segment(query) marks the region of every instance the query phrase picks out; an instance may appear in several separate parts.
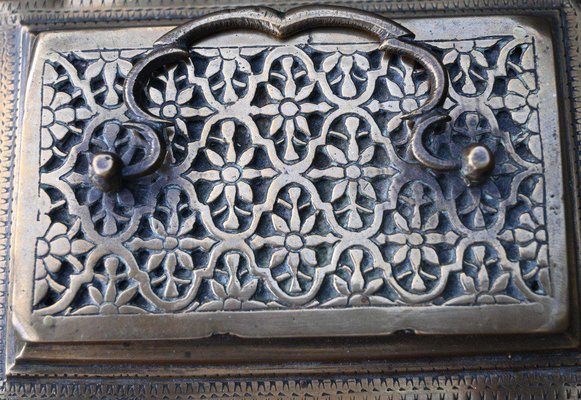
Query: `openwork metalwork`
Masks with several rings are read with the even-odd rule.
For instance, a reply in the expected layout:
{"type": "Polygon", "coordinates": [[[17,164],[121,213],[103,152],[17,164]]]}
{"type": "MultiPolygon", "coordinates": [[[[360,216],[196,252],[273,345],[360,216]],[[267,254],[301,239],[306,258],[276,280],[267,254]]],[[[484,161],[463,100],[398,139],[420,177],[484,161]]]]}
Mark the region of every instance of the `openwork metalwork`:
{"type": "MultiPolygon", "coordinates": [[[[434,86],[415,56],[379,48],[383,38],[344,26],[324,28],[331,20],[309,20],[296,35],[281,36],[241,27],[222,15],[220,29],[202,28],[212,36],[159,41],[180,23],[230,6],[228,1],[134,0],[130,2],[79,0],[47,1],[0,1],[0,282],[0,398],[116,399],[247,398],[518,398],[580,398],[578,293],[579,229],[578,184],[581,117],[579,2],[573,0],[361,1],[353,6],[395,19],[391,39],[431,52],[448,80],[440,104],[429,111],[402,119],[423,103],[434,86]],[[298,300],[314,283],[287,271],[296,252],[301,272],[312,253],[291,247],[294,239],[311,240],[316,235],[330,239],[331,244],[310,245],[324,279],[311,300],[298,300]],[[124,90],[133,72],[161,49],[181,49],[189,55],[171,60],[165,57],[134,81],[134,101],[143,114],[129,109],[124,90]],[[296,93],[287,91],[283,63],[264,65],[272,52],[292,58],[296,93]],[[230,228],[227,190],[234,185],[237,228],[230,228]],[[246,167],[224,173],[229,159],[239,167],[250,148],[255,151],[246,167]],[[495,160],[491,170],[472,175],[477,160],[495,160]],[[299,107],[292,118],[281,113],[282,97],[299,107]],[[410,264],[416,248],[421,253],[419,280],[410,264]],[[297,102],[297,93],[310,82],[316,82],[308,97],[297,102]],[[298,228],[290,222],[298,186],[298,228]],[[280,267],[268,275],[270,259],[278,250],[280,267]],[[305,118],[312,139],[300,131],[299,115],[305,118]],[[269,287],[278,287],[295,302],[285,302],[269,287]],[[242,200],[244,181],[249,185],[253,201],[242,200]],[[289,232],[273,224],[273,214],[285,221],[289,232]],[[431,156],[451,169],[431,168],[431,156]],[[271,98],[265,85],[274,86],[282,94],[271,98]],[[209,149],[224,163],[210,163],[209,149]],[[186,299],[195,278],[201,283],[186,299]],[[433,248],[440,263],[430,265],[433,248]],[[257,179],[247,174],[252,170],[265,174],[257,179]],[[438,226],[428,222],[437,210],[438,226]],[[421,221],[413,221],[417,203],[421,221]],[[423,272],[439,278],[435,285],[423,272]],[[373,146],[370,161],[363,154],[373,146]],[[215,200],[206,202],[216,186],[215,200]]],[[[290,17],[253,10],[276,25],[290,17]]],[[[270,2],[282,11],[306,1],[270,2]]]]}
{"type": "MultiPolygon", "coordinates": [[[[558,227],[563,210],[556,205],[551,226],[547,197],[558,193],[560,182],[546,183],[545,155],[560,144],[543,136],[540,128],[539,81],[534,37],[508,35],[414,42],[412,32],[386,19],[346,8],[301,8],[282,15],[264,7],[205,16],[165,34],[152,48],[53,50],[42,63],[38,195],[31,195],[38,207],[30,311],[44,335],[64,334],[53,326],[116,314],[145,314],[144,318],[180,313],[200,318],[217,313],[218,327],[199,326],[182,335],[196,337],[219,331],[251,336],[321,335],[387,333],[410,327],[428,332],[481,332],[472,322],[482,317],[496,322],[491,331],[512,332],[561,329],[567,288],[562,257],[549,252],[551,242],[560,242],[564,234],[558,227]],[[288,332],[289,318],[315,322],[319,315],[340,319],[343,311],[358,327],[319,324],[299,332],[288,332]],[[213,43],[206,33],[234,29],[259,30],[231,43],[226,32],[213,43]],[[244,324],[254,318],[278,321],[260,330],[244,324]],[[350,28],[340,32],[298,33],[319,26],[350,28]],[[399,310],[408,310],[402,322],[390,318],[399,310]],[[442,312],[448,317],[432,325],[442,312]]],[[[106,337],[139,336],[112,331],[106,337]]]]}
{"type": "MultiPolygon", "coordinates": [[[[493,154],[485,144],[478,143],[465,149],[462,160],[442,160],[430,153],[424,146],[423,135],[427,128],[438,121],[447,120],[447,115],[428,114],[443,101],[448,89],[447,76],[437,58],[422,47],[401,39],[413,36],[408,30],[392,22],[370,14],[344,8],[304,7],[286,13],[282,15],[268,8],[249,8],[212,16],[192,22],[173,31],[156,42],[157,48],[137,64],[128,75],[125,90],[125,98],[129,109],[141,119],[163,123],[171,122],[180,111],[173,103],[164,104],[164,109],[147,110],[143,102],[148,97],[139,86],[158,66],[179,60],[192,61],[192,56],[187,49],[187,44],[205,36],[208,30],[222,30],[226,20],[227,29],[244,28],[258,29],[282,40],[312,25],[321,23],[325,26],[343,26],[354,29],[360,29],[377,36],[380,41],[378,50],[411,58],[421,66],[426,77],[421,101],[401,113],[400,120],[412,120],[414,138],[410,147],[416,160],[427,167],[437,170],[448,170],[461,169],[469,185],[481,183],[494,168],[493,154]]],[[[305,65],[302,71],[312,81],[303,93],[289,89],[272,99],[282,103],[277,111],[282,117],[293,117],[302,110],[294,103],[284,102],[289,99],[299,101],[310,95],[317,79],[324,79],[333,86],[340,82],[340,97],[344,100],[355,98],[359,103],[336,103],[345,110],[358,105],[370,94],[371,86],[358,89],[353,77],[366,80],[355,74],[358,68],[365,74],[369,71],[369,63],[361,57],[350,62],[333,57],[324,62],[323,71],[330,74],[340,61],[339,69],[345,76],[330,82],[327,77],[320,77],[305,65]]],[[[238,69],[235,64],[229,67],[220,73],[229,75],[230,85],[225,82],[222,102],[243,104],[253,97],[236,91],[243,92],[246,84],[234,77],[238,69]]],[[[289,122],[284,128],[287,141],[285,155],[286,161],[296,161],[299,157],[292,139],[293,131],[300,130],[301,126],[289,122]]],[[[158,140],[152,143],[155,154],[151,156],[151,164],[160,165],[163,158],[163,149],[158,149],[158,140]]],[[[291,69],[296,67],[287,56],[287,65],[282,67],[288,73],[292,73],[291,69]]],[[[220,64],[216,61],[211,72],[217,75],[220,64]]],[[[245,67],[253,68],[247,62],[245,67]]],[[[109,163],[110,168],[116,169],[109,163]]]]}

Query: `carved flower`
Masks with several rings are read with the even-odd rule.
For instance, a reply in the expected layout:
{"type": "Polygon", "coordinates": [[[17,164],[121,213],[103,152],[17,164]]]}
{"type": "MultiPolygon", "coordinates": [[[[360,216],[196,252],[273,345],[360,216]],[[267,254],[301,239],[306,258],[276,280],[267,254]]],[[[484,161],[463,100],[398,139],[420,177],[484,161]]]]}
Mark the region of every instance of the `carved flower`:
{"type": "Polygon", "coordinates": [[[519,195],[519,199],[529,207],[528,211],[519,215],[517,224],[514,230],[508,230],[502,233],[500,237],[502,240],[515,243],[519,246],[519,259],[524,260],[534,260],[539,268],[544,268],[549,266],[548,257],[547,236],[545,224],[544,207],[535,205],[542,200],[542,180],[539,180],[536,184],[530,199],[523,195],[519,195]]]}
{"type": "Polygon", "coordinates": [[[514,238],[515,242],[524,247],[519,247],[519,254],[522,259],[532,260],[536,260],[540,268],[548,267],[547,236],[544,224],[544,211],[542,207],[535,207],[531,212],[522,214],[519,218],[519,227],[514,230],[514,238]]]}
{"type": "Polygon", "coordinates": [[[490,69],[489,60],[496,64],[499,53],[492,48],[500,41],[497,39],[478,39],[476,40],[459,40],[440,42],[431,42],[430,45],[439,48],[443,51],[442,62],[450,74],[451,86],[458,94],[471,97],[479,95],[483,93],[488,83],[488,74],[490,69]]]}
{"type": "Polygon", "coordinates": [[[88,119],[93,115],[88,108],[81,106],[74,107],[73,101],[82,94],[80,90],[70,94],[56,89],[52,86],[68,78],[59,76],[54,67],[49,64],[45,64],[44,71],[44,84],[42,90],[42,95],[41,146],[42,150],[41,157],[41,164],[43,165],[55,154],[61,157],[66,157],[66,154],[58,147],[56,143],[64,140],[68,133],[71,132],[77,135],[81,135],[82,130],[75,126],[75,122],[88,119]]]}
{"type": "Polygon", "coordinates": [[[131,59],[137,55],[143,52],[143,50],[122,50],[110,49],[112,50],[92,51],[85,51],[74,54],[82,59],[91,62],[84,72],[84,79],[91,81],[100,76],[102,77],[103,86],[98,88],[94,93],[95,97],[103,96],[103,104],[107,107],[113,107],[121,105],[123,85],[119,78],[125,78],[131,69],[132,65],[131,59]]]}
{"type": "Polygon", "coordinates": [[[265,85],[272,103],[259,108],[253,109],[253,114],[271,116],[270,127],[267,135],[276,139],[277,144],[284,143],[285,148],[284,159],[288,161],[295,161],[300,158],[297,152],[297,146],[304,146],[312,135],[306,116],[313,113],[323,113],[331,110],[331,105],[323,101],[317,104],[305,101],[313,91],[316,81],[300,87],[297,80],[306,74],[306,70],[296,71],[292,67],[297,61],[291,56],[287,56],[281,59],[283,74],[272,73],[284,83],[282,91],[269,82],[265,85]],[[306,141],[297,136],[297,132],[301,132],[306,141]],[[277,134],[282,130],[282,135],[277,134]],[[282,136],[279,140],[275,138],[282,136]]]}
{"type": "Polygon", "coordinates": [[[454,244],[458,236],[454,231],[442,233],[437,230],[440,223],[440,214],[436,211],[429,215],[422,212],[422,207],[431,203],[425,194],[423,185],[416,183],[412,183],[411,190],[411,197],[400,194],[400,199],[410,205],[412,209],[411,214],[407,220],[398,210],[393,212],[393,219],[397,229],[394,233],[380,234],[377,238],[377,242],[389,244],[396,249],[389,261],[396,267],[401,266],[407,261],[411,268],[403,268],[403,272],[395,276],[399,280],[412,276],[410,287],[414,291],[423,293],[427,289],[425,280],[438,280],[437,276],[429,273],[423,267],[427,264],[438,267],[441,263],[439,256],[434,246],[441,244],[454,244]]]}
{"type": "MultiPolygon", "coordinates": [[[[549,274],[549,268],[547,235],[543,207],[537,206],[519,216],[517,227],[513,230],[506,231],[499,237],[503,240],[514,243],[518,246],[519,261],[527,267],[522,267],[522,278],[527,281],[537,277],[542,286],[545,293],[551,293],[551,288],[549,274]]],[[[530,200],[526,202],[531,206],[530,200]]]]}
{"type": "Polygon", "coordinates": [[[263,51],[262,48],[206,48],[202,49],[195,49],[194,52],[204,57],[211,59],[208,64],[204,72],[204,76],[210,80],[212,84],[210,88],[217,98],[225,104],[230,104],[239,100],[247,90],[248,86],[248,77],[252,72],[252,67],[246,57],[251,57],[263,51]]]}
{"type": "Polygon", "coordinates": [[[324,303],[323,306],[339,306],[343,305],[360,306],[365,306],[383,304],[393,304],[387,298],[375,295],[384,284],[383,278],[379,277],[371,277],[370,272],[374,269],[372,265],[363,266],[364,250],[357,248],[347,250],[348,258],[348,262],[338,267],[338,271],[344,271],[345,279],[337,274],[332,276],[332,283],[333,287],[341,296],[332,299],[324,303]]]}
{"type": "Polygon", "coordinates": [[[44,269],[49,272],[56,273],[60,270],[63,260],[68,261],[78,271],[83,270],[83,265],[77,260],[76,256],[84,254],[94,247],[93,244],[83,239],[74,239],[80,228],[80,221],[78,218],[70,229],[60,222],[56,222],[51,225],[43,236],[37,240],[37,270],[44,269]]]}
{"type": "Polygon", "coordinates": [[[222,132],[227,148],[224,156],[208,148],[204,149],[206,156],[212,167],[199,175],[201,179],[215,183],[206,199],[207,204],[217,201],[223,194],[227,204],[215,213],[215,215],[227,213],[223,228],[233,230],[239,228],[240,224],[238,214],[246,215],[248,213],[236,205],[236,200],[240,199],[244,203],[252,204],[254,198],[252,188],[250,184],[253,179],[274,177],[277,173],[274,169],[266,167],[259,169],[255,169],[248,167],[255,157],[256,147],[250,147],[241,154],[237,154],[233,138],[236,128],[234,122],[229,120],[222,123],[222,132]]]}
{"type": "Polygon", "coordinates": [[[254,300],[250,300],[256,291],[258,283],[258,279],[250,279],[244,284],[240,281],[244,276],[248,274],[248,269],[243,267],[242,262],[243,257],[238,253],[229,253],[224,258],[225,269],[215,269],[215,275],[220,274],[225,275],[225,279],[215,279],[210,281],[210,289],[215,299],[201,305],[196,311],[233,310],[247,310],[261,308],[266,308],[265,304],[254,300]]]}
{"type": "Polygon", "coordinates": [[[495,110],[501,111],[508,110],[513,120],[520,130],[511,134],[511,139],[518,153],[521,148],[520,144],[538,160],[542,159],[541,141],[539,131],[538,91],[534,51],[532,44],[526,43],[517,46],[509,52],[507,63],[507,73],[512,77],[506,85],[506,93],[489,99],[488,105],[495,110]]]}
{"type": "Polygon", "coordinates": [[[285,201],[278,202],[291,211],[289,221],[276,214],[271,214],[271,221],[274,228],[274,235],[267,237],[256,237],[253,241],[253,245],[257,248],[265,246],[274,247],[275,249],[270,258],[268,267],[272,269],[284,264],[286,265],[286,273],[280,277],[278,281],[290,280],[289,293],[295,293],[302,291],[299,279],[311,280],[312,278],[299,270],[300,262],[309,267],[318,266],[315,248],[323,244],[333,244],[339,239],[331,233],[325,236],[312,233],[316,223],[317,212],[313,213],[306,218],[302,219],[298,211],[308,203],[299,204],[301,189],[293,186],[289,191],[290,204],[285,201]]]}
{"type": "Polygon", "coordinates": [[[370,68],[369,60],[363,54],[358,53],[359,49],[354,49],[348,53],[346,50],[338,51],[326,57],[322,64],[323,71],[328,74],[336,68],[338,72],[337,76],[328,83],[332,86],[339,84],[339,92],[341,97],[346,98],[352,98],[356,96],[358,91],[356,87],[367,80],[367,73],[370,68]]]}
{"type": "Polygon", "coordinates": [[[166,120],[173,121],[182,135],[187,135],[187,127],[184,120],[199,116],[204,117],[210,115],[213,111],[208,107],[204,106],[200,108],[195,108],[189,105],[194,95],[194,86],[187,82],[187,75],[177,74],[177,65],[170,68],[164,73],[158,77],[164,87],[162,91],[151,85],[148,90],[149,98],[152,103],[148,110],[154,115],[166,120]]]}
{"type": "Polygon", "coordinates": [[[498,215],[498,209],[500,205],[501,194],[497,186],[494,181],[489,180],[482,184],[477,186],[466,186],[464,182],[452,182],[456,185],[451,189],[456,200],[457,210],[458,215],[463,223],[472,229],[483,229],[495,222],[498,215]]]}
{"type": "Polygon", "coordinates": [[[527,124],[527,129],[533,132],[539,133],[539,123],[536,111],[538,107],[537,87],[534,56],[534,49],[532,45],[528,44],[515,47],[511,53],[507,64],[507,68],[513,71],[516,76],[510,79],[508,83],[506,95],[494,97],[490,98],[489,105],[494,109],[508,108],[514,121],[520,125],[527,124]],[[519,60],[513,60],[512,55],[515,50],[523,50],[519,60]]]}
{"type": "Polygon", "coordinates": [[[149,254],[146,264],[146,271],[151,272],[163,266],[163,275],[157,279],[153,279],[152,284],[156,286],[163,283],[163,296],[168,297],[177,297],[179,293],[177,285],[190,283],[186,280],[176,277],[176,271],[178,267],[191,271],[196,267],[190,254],[192,250],[199,249],[208,251],[216,241],[210,238],[198,239],[189,235],[197,218],[194,213],[182,220],[179,215],[180,203],[180,190],[171,187],[167,192],[167,208],[169,214],[166,225],[152,215],[148,221],[154,237],[149,239],[136,238],[128,243],[128,247],[134,251],[145,249],[149,254]]]}
{"type": "Polygon", "coordinates": [[[490,99],[490,106],[495,109],[503,108],[508,109],[514,121],[520,125],[525,125],[531,132],[539,133],[539,123],[537,110],[538,108],[538,98],[536,94],[537,85],[534,72],[524,72],[509,81],[507,88],[507,92],[506,96],[494,97],[490,99]]]}
{"type": "Polygon", "coordinates": [[[507,208],[505,229],[498,236],[506,250],[509,259],[519,264],[521,276],[528,287],[538,295],[551,295],[552,291],[549,257],[547,228],[546,221],[544,178],[540,175],[535,175],[525,178],[520,184],[517,194],[517,205],[507,208]]]}
{"type": "Polygon", "coordinates": [[[446,65],[454,64],[458,62],[460,67],[459,71],[455,75],[451,77],[453,83],[461,83],[461,91],[466,94],[471,95],[475,95],[479,91],[476,86],[476,82],[485,81],[487,78],[479,73],[479,69],[487,69],[489,65],[484,52],[486,48],[493,45],[497,41],[478,41],[478,45],[474,40],[468,40],[464,41],[455,41],[452,48],[444,56],[442,62],[446,65]]]}
{"type": "Polygon", "coordinates": [[[81,223],[79,218],[70,228],[59,222],[54,222],[50,225],[50,220],[46,215],[44,218],[49,225],[43,236],[37,239],[36,250],[36,270],[35,275],[36,285],[34,295],[34,305],[38,304],[46,295],[50,288],[60,294],[66,288],[52,278],[51,274],[58,274],[64,263],[71,265],[77,273],[83,270],[83,264],[77,257],[87,254],[95,245],[83,239],[75,239],[80,229],[81,223]]]}
{"type": "Polygon", "coordinates": [[[478,112],[468,111],[459,115],[455,120],[452,127],[453,154],[460,154],[460,151],[469,143],[480,143],[484,142],[490,147],[494,147],[488,143],[493,139],[489,139],[492,134],[492,130],[490,122],[483,115],[478,112]]]}
{"type": "Polygon", "coordinates": [[[42,120],[43,146],[47,148],[51,147],[54,140],[62,140],[69,131],[69,124],[75,120],[75,108],[71,105],[72,97],[70,94],[63,92],[58,92],[50,86],[43,87],[43,97],[42,120]]]}
{"type": "Polygon", "coordinates": [[[518,303],[518,300],[505,294],[501,294],[507,289],[510,279],[510,273],[506,272],[501,272],[492,280],[489,271],[490,268],[498,264],[498,259],[487,255],[486,247],[481,245],[476,245],[469,250],[472,255],[472,260],[464,260],[464,264],[477,272],[477,277],[471,276],[465,272],[460,273],[460,280],[465,293],[446,302],[447,305],[486,304],[502,303],[506,304],[511,303],[518,303]]]}
{"type": "Polygon", "coordinates": [[[349,215],[347,223],[348,227],[354,229],[362,228],[364,224],[360,213],[373,213],[373,210],[361,205],[358,196],[364,196],[372,200],[377,200],[377,195],[370,180],[378,176],[393,176],[397,171],[390,166],[380,167],[369,165],[375,154],[375,146],[371,145],[361,151],[356,139],[363,136],[367,136],[369,132],[360,130],[361,119],[354,117],[347,117],[345,121],[346,134],[334,131],[329,133],[349,142],[346,152],[331,144],[324,147],[327,153],[335,165],[323,170],[315,169],[309,171],[307,175],[314,179],[329,178],[336,182],[332,192],[330,202],[335,202],[347,194],[349,201],[342,208],[336,211],[337,215],[345,213],[349,215]]]}
{"type": "Polygon", "coordinates": [[[476,48],[476,42],[472,40],[466,41],[454,41],[452,49],[447,52],[443,59],[443,64],[450,64],[454,62],[459,58],[464,59],[463,63],[469,66],[472,62],[472,60],[477,64],[483,67],[488,67],[488,63],[484,54],[480,48],[476,48]]]}
{"type": "Polygon", "coordinates": [[[422,226],[411,229],[405,219],[397,211],[394,214],[395,223],[402,233],[397,233],[385,236],[386,241],[400,246],[391,260],[394,265],[402,264],[408,257],[411,264],[412,270],[405,272],[405,275],[399,275],[399,279],[413,273],[412,289],[421,292],[427,290],[423,279],[429,279],[434,280],[438,278],[420,269],[422,262],[427,262],[434,265],[439,265],[440,261],[437,253],[431,245],[441,243],[443,239],[441,234],[433,232],[439,223],[438,214],[431,218],[422,226]]]}
{"type": "Polygon", "coordinates": [[[489,104],[494,109],[505,109],[509,111],[514,122],[524,128],[517,134],[511,138],[515,146],[517,146],[522,143],[526,144],[533,156],[540,160],[542,156],[541,141],[539,133],[538,99],[535,73],[531,71],[525,71],[509,81],[506,95],[491,98],[489,104]]]}
{"type": "Polygon", "coordinates": [[[129,221],[129,217],[117,211],[120,205],[127,208],[131,208],[135,205],[135,201],[133,195],[128,189],[124,189],[118,192],[114,192],[106,193],[96,188],[91,188],[87,195],[87,207],[95,207],[99,210],[92,214],[92,220],[96,223],[102,221],[102,233],[107,236],[116,234],[119,230],[119,225],[129,221]]]}
{"type": "Polygon", "coordinates": [[[409,113],[417,109],[427,100],[430,88],[429,81],[416,77],[421,71],[411,62],[406,60],[402,60],[401,65],[395,65],[389,68],[393,76],[389,76],[384,79],[389,93],[389,98],[385,101],[381,101],[374,99],[369,103],[368,108],[372,113],[376,113],[381,110],[390,113],[396,113],[391,118],[387,124],[387,132],[392,132],[399,128],[403,122],[402,115],[409,113]]]}
{"type": "Polygon", "coordinates": [[[101,315],[124,314],[145,314],[146,311],[136,306],[127,304],[134,298],[138,291],[138,285],[129,286],[125,290],[119,291],[117,286],[118,282],[127,279],[127,273],[117,274],[120,263],[119,259],[115,257],[107,257],[104,261],[106,275],[96,274],[94,277],[105,285],[102,291],[94,286],[88,286],[89,299],[96,304],[90,304],[82,307],[72,313],[74,315],[101,315]]]}

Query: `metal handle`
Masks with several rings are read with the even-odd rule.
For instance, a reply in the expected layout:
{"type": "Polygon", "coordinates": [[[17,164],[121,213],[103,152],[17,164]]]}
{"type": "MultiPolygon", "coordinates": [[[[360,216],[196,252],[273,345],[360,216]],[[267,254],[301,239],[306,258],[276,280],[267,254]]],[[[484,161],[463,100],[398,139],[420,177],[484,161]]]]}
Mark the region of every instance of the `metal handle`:
{"type": "Polygon", "coordinates": [[[160,38],[154,45],[154,49],[136,64],[128,74],[124,87],[125,104],[139,123],[134,125],[150,138],[150,147],[145,155],[148,160],[132,168],[130,174],[119,158],[109,153],[96,155],[93,161],[93,180],[102,190],[116,190],[121,180],[150,174],[160,167],[165,157],[167,137],[163,137],[162,128],[170,121],[149,112],[144,105],[145,95],[144,88],[153,72],[163,66],[179,61],[190,59],[189,47],[210,34],[236,29],[248,29],[260,31],[279,39],[284,39],[306,30],[338,27],[360,30],[375,36],[380,42],[379,49],[387,53],[394,53],[414,59],[425,69],[429,78],[429,94],[427,100],[416,109],[402,116],[412,127],[411,151],[418,162],[428,168],[441,171],[460,170],[468,185],[481,183],[492,171],[494,164],[492,152],[484,145],[480,144],[467,147],[461,160],[443,160],[431,154],[424,144],[424,137],[430,126],[448,119],[447,113],[438,109],[448,94],[448,77],[441,63],[435,55],[412,40],[414,36],[409,30],[390,20],[377,15],[354,9],[339,7],[299,7],[282,14],[268,7],[247,7],[210,14],[180,26],[160,38]]]}

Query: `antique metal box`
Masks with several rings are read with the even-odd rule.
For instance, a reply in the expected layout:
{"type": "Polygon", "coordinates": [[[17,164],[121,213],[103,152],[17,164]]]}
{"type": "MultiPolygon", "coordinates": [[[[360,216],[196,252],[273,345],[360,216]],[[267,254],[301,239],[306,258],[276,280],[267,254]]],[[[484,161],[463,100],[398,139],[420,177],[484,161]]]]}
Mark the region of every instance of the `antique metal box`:
{"type": "Polygon", "coordinates": [[[578,262],[579,229],[578,194],[578,3],[523,0],[507,2],[363,2],[352,6],[291,4],[193,4],[164,1],[101,5],[85,2],[8,2],[1,4],[2,57],[0,63],[2,188],[3,316],[4,394],[9,398],[196,398],[246,396],[253,398],[293,397],[350,398],[577,398],[579,329],[578,262]]]}

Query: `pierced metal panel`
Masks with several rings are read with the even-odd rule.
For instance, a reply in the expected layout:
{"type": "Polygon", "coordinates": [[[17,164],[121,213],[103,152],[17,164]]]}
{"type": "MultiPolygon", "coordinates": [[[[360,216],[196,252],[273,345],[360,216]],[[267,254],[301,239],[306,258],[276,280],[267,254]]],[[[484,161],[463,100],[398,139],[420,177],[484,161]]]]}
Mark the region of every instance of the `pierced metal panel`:
{"type": "MultiPolygon", "coordinates": [[[[426,333],[521,333],[562,331],[568,322],[568,284],[563,177],[552,44],[542,28],[506,17],[463,18],[452,20],[405,20],[405,28],[384,19],[348,11],[366,23],[384,24],[385,31],[323,30],[304,23],[294,35],[293,21],[305,21],[304,9],[279,20],[269,10],[230,27],[236,29],[205,38],[196,22],[168,33],[166,28],[143,28],[104,32],[46,33],[38,39],[28,93],[22,149],[15,246],[16,284],[16,327],[30,341],[185,338],[231,333],[242,336],[314,336],[386,334],[405,329],[426,333]],[[262,19],[267,21],[267,33],[249,32],[262,19]]],[[[311,17],[333,27],[342,24],[319,9],[311,17]]]]}

